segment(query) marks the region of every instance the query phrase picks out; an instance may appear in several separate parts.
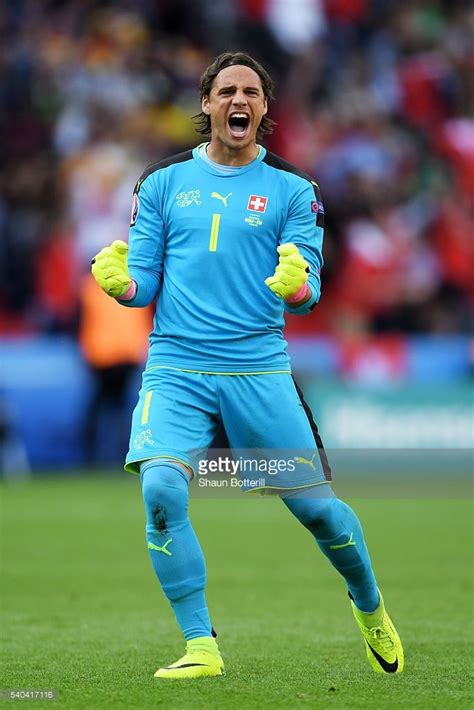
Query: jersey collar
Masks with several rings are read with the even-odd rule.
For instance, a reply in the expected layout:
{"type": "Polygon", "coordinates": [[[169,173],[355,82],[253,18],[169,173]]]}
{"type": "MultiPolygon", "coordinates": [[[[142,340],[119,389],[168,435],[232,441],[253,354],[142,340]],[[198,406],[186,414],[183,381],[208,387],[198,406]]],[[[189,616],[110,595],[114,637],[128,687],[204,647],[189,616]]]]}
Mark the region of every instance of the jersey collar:
{"type": "Polygon", "coordinates": [[[263,146],[259,146],[259,152],[256,158],[249,164],[242,166],[235,166],[235,169],[228,173],[222,173],[210,163],[202,159],[200,155],[200,149],[207,145],[207,143],[201,143],[193,149],[192,153],[194,159],[200,168],[213,175],[221,177],[230,177],[246,173],[258,166],[265,156],[266,154],[266,150],[263,146]]]}

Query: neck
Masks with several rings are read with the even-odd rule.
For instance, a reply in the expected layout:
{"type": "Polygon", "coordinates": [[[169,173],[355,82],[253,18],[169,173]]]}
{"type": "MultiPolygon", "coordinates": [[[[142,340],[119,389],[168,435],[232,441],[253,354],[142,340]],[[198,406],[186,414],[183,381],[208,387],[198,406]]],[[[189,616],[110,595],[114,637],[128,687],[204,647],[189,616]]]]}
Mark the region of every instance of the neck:
{"type": "Polygon", "coordinates": [[[218,164],[237,167],[246,165],[254,161],[259,154],[260,150],[259,146],[255,142],[243,148],[235,149],[212,140],[207,147],[207,154],[210,159],[218,164]]]}

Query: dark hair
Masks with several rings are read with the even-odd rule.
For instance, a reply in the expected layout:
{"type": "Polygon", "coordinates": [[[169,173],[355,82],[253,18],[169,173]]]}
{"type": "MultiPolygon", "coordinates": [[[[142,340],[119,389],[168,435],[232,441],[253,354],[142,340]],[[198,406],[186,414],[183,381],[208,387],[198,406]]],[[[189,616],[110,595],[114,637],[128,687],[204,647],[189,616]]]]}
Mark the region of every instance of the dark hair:
{"type": "MultiPolygon", "coordinates": [[[[222,69],[232,66],[240,65],[248,67],[257,73],[260,78],[265,98],[269,101],[273,99],[273,80],[263,66],[247,54],[242,52],[231,53],[230,51],[219,55],[204,72],[200,79],[200,100],[209,95],[211,91],[213,82],[222,69]]],[[[202,111],[192,117],[197,126],[196,131],[200,134],[207,136],[211,136],[211,124],[210,117],[202,111]]],[[[257,138],[261,138],[264,135],[272,132],[276,122],[264,115],[257,131],[257,138]]]]}

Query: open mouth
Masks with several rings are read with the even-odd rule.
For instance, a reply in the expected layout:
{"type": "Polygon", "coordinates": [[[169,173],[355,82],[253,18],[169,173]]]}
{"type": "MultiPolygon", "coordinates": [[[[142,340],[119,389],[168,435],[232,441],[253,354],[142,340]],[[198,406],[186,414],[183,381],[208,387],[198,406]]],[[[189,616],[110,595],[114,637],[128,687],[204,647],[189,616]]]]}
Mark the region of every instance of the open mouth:
{"type": "Polygon", "coordinates": [[[248,131],[250,123],[250,119],[248,115],[244,113],[234,112],[229,116],[228,123],[230,132],[233,137],[242,137],[246,135],[248,131]]]}

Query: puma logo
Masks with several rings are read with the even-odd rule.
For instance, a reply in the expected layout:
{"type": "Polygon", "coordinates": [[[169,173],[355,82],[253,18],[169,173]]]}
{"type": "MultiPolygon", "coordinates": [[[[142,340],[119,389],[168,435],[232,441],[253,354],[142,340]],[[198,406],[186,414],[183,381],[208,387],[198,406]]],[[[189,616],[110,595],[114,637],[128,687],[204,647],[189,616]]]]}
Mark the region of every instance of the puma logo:
{"type": "Polygon", "coordinates": [[[172,554],[167,548],[167,546],[174,540],[170,539],[162,546],[163,547],[158,546],[151,542],[148,542],[148,549],[149,549],[161,552],[168,556],[172,556],[172,554]]]}
{"type": "Polygon", "coordinates": [[[212,192],[211,194],[211,198],[215,198],[222,201],[225,207],[227,207],[227,202],[228,198],[232,195],[232,192],[227,194],[225,197],[221,196],[220,194],[216,192],[212,192]]]}
{"type": "Polygon", "coordinates": [[[295,457],[295,462],[297,463],[306,464],[310,466],[313,470],[317,470],[314,464],[314,460],[316,455],[316,451],[310,460],[303,457],[295,457]]]}
{"type": "Polygon", "coordinates": [[[354,546],[357,544],[356,543],[353,539],[353,533],[352,531],[350,537],[347,542],[343,544],[335,545],[330,546],[329,550],[335,550],[342,549],[349,546],[354,546]]]}

